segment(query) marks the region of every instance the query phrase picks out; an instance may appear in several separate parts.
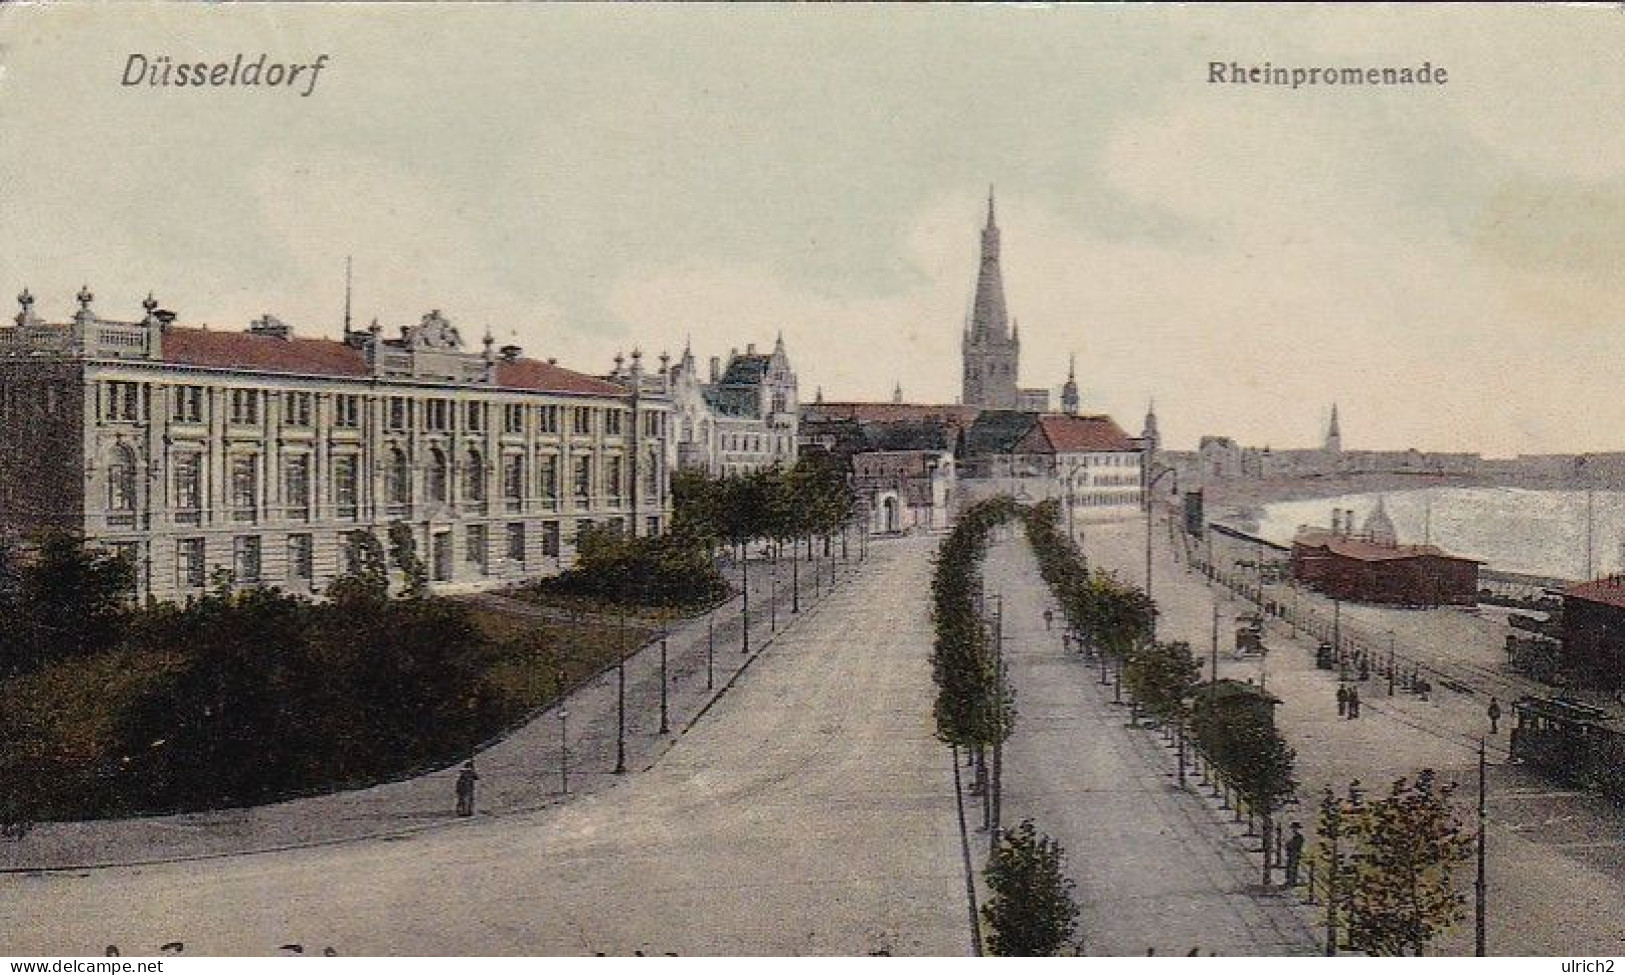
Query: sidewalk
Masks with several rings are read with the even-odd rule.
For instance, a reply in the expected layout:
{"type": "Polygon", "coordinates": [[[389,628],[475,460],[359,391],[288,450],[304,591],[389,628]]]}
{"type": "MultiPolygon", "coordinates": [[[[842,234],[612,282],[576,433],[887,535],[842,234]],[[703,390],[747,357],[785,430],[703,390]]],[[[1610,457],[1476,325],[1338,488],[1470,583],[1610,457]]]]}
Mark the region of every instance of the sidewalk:
{"type": "MultiPolygon", "coordinates": [[[[40,823],[21,841],[0,840],[0,872],[71,869],[174,861],[273,851],[409,833],[467,822],[453,817],[453,789],[461,759],[448,768],[370,788],[296,799],[259,807],[119,820],[40,823]]],[[[752,558],[750,569],[750,654],[742,654],[741,599],[737,596],[709,613],[675,624],[667,637],[668,735],[659,735],[660,640],[651,640],[626,661],[626,765],[629,773],[648,769],[774,640],[769,562],[752,558]],[[714,688],[707,689],[708,626],[714,626],[714,688]]],[[[617,743],[617,672],[612,666],[475,755],[479,776],[476,819],[533,811],[562,802],[560,734],[567,725],[569,797],[601,791],[625,779],[614,773],[617,743]],[[559,721],[560,707],[569,709],[567,721],[559,721]]],[[[776,616],[778,634],[794,623],[790,567],[781,559],[776,616]]],[[[800,565],[800,606],[805,613],[816,599],[809,562],[800,565]]],[[[838,585],[843,586],[863,569],[854,544],[849,562],[837,562],[838,585]]],[[[824,572],[818,592],[828,596],[828,559],[816,563],[824,572]]],[[[869,545],[869,558],[884,557],[884,545],[869,545]]]]}
{"type": "MultiPolygon", "coordinates": [[[[1099,685],[1095,668],[1078,655],[1062,652],[1060,627],[1046,632],[1041,613],[1051,602],[1028,545],[1019,531],[991,547],[984,569],[984,590],[1002,596],[1005,662],[1017,709],[1014,733],[1004,752],[1004,827],[1031,816],[1037,829],[1061,842],[1083,911],[1079,921],[1083,953],[1091,955],[1184,955],[1196,948],[1203,955],[1304,955],[1317,953],[1317,941],[1309,913],[1287,894],[1259,888],[1260,871],[1238,833],[1196,789],[1180,790],[1174,781],[1174,761],[1156,733],[1127,726],[1128,708],[1112,704],[1111,688],[1099,685]]],[[[986,857],[986,836],[982,833],[978,861],[986,857]]]]}

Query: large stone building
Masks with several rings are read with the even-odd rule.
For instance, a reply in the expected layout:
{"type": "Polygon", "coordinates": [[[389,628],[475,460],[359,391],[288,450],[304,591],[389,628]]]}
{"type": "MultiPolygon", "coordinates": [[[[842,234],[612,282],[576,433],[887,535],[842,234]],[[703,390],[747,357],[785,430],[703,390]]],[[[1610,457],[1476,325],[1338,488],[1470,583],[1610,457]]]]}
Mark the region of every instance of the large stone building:
{"type": "Polygon", "coordinates": [[[670,369],[676,464],[684,468],[722,476],[794,464],[797,457],[799,416],[797,380],[780,335],[771,353],[759,354],[753,344],[742,354],[733,349],[725,368],[718,356],[710,359],[708,377],[701,377],[690,347],[670,369]]]}
{"type": "Polygon", "coordinates": [[[361,530],[386,538],[392,524],[410,527],[435,588],[472,588],[556,572],[570,563],[580,528],[608,523],[639,534],[663,532],[669,520],[670,403],[664,376],[644,376],[638,363],[617,383],[524,357],[516,346],[467,350],[457,329],[436,310],[388,339],[377,323],[337,340],[301,337],[268,315],[241,332],[177,326],[149,295],[141,321],[105,321],[85,288],[71,322],[50,325],[39,319],[25,290],[15,325],[0,327],[0,531],[21,536],[55,528],[129,555],[137,570],[138,595],[169,599],[199,592],[225,570],[238,585],[266,584],[317,594],[347,569],[361,530]]]}

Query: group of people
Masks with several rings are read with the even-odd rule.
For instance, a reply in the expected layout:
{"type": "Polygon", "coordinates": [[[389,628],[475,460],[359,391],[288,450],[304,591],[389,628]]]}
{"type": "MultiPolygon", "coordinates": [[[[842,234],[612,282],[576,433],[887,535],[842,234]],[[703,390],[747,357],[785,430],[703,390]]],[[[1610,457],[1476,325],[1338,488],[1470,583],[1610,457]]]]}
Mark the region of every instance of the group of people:
{"type": "Polygon", "coordinates": [[[1339,684],[1336,693],[1338,715],[1350,720],[1357,719],[1360,715],[1360,699],[1358,686],[1349,684],[1339,684]]]}

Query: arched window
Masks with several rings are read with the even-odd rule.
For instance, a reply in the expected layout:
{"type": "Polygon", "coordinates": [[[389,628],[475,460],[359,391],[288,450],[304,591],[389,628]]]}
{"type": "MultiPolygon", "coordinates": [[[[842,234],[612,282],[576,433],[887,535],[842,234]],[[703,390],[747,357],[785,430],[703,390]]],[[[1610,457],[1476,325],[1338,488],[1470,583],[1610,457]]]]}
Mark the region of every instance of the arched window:
{"type": "Polygon", "coordinates": [[[427,474],[427,489],[428,499],[432,502],[445,502],[448,498],[448,461],[445,453],[437,447],[430,448],[429,467],[427,474]]]}
{"type": "Polygon", "coordinates": [[[474,502],[481,502],[485,500],[486,478],[482,454],[476,449],[470,449],[465,460],[466,466],[464,481],[464,492],[466,500],[474,502]]]}
{"type": "Polygon", "coordinates": [[[137,478],[135,454],[128,446],[118,445],[113,448],[107,472],[108,508],[110,512],[121,513],[133,512],[137,506],[137,478]]]}
{"type": "Polygon", "coordinates": [[[411,487],[410,470],[406,454],[399,447],[391,447],[389,451],[386,473],[386,494],[390,504],[408,504],[411,500],[411,487]]]}

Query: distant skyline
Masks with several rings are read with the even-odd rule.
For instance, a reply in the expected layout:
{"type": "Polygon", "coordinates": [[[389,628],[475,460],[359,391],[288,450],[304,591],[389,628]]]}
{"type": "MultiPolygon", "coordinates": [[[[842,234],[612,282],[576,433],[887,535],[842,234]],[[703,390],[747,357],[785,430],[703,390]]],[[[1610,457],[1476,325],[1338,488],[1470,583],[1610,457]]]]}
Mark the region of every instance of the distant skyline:
{"type": "Polygon", "coordinates": [[[1317,446],[1335,400],[1346,448],[1540,452],[1625,450],[1625,274],[1625,137],[1617,102],[1625,82],[1625,15],[1610,7],[772,7],[55,4],[0,9],[0,289],[31,289],[45,318],[64,320],[87,282],[104,316],[134,319],[149,288],[186,323],[236,329],[269,311],[305,334],[339,334],[346,255],[354,256],[355,319],[395,329],[438,307],[469,337],[485,331],[583,371],[606,372],[617,349],[719,355],[784,334],[806,398],[889,400],[896,383],[912,402],[953,402],[988,184],[997,185],[1006,293],[1023,342],[1021,385],[1059,389],[1075,351],[1084,410],[1110,413],[1133,432],[1154,395],[1166,445],[1184,450],[1206,433],[1277,448],[1317,446]],[[315,91],[122,87],[129,55],[212,62],[260,56],[292,64],[330,56],[315,91]],[[1208,62],[1446,66],[1450,83],[1426,88],[1270,88],[1208,83],[1208,62]]]}

